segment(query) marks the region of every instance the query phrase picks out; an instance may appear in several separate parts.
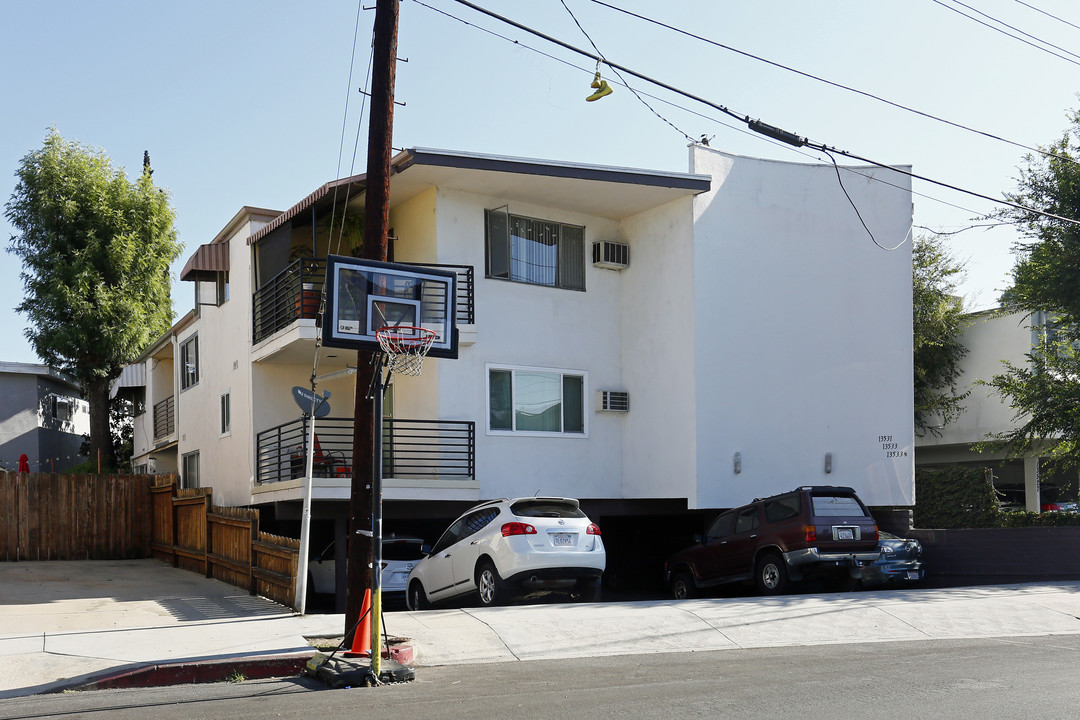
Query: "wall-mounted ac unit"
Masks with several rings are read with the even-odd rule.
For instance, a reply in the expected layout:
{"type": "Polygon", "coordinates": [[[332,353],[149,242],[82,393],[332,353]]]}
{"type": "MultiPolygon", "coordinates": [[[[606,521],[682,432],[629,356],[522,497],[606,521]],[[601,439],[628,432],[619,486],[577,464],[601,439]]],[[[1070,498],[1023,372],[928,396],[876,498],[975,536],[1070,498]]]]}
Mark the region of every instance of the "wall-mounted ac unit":
{"type": "Polygon", "coordinates": [[[625,391],[605,390],[599,390],[596,395],[598,411],[619,412],[629,412],[629,393],[625,391]]]}
{"type": "Polygon", "coordinates": [[[629,248],[627,244],[610,241],[593,242],[593,256],[592,261],[595,266],[608,269],[620,270],[629,266],[629,248]]]}

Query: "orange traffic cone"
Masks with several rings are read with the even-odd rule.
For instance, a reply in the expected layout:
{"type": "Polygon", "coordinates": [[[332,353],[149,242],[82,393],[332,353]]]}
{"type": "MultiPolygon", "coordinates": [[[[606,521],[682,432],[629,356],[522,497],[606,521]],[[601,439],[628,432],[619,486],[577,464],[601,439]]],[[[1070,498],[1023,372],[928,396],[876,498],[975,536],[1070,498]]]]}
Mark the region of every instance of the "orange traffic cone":
{"type": "Polygon", "coordinates": [[[352,649],[344,654],[345,657],[370,657],[371,653],[371,590],[366,588],[361,609],[361,619],[354,635],[352,649]]]}

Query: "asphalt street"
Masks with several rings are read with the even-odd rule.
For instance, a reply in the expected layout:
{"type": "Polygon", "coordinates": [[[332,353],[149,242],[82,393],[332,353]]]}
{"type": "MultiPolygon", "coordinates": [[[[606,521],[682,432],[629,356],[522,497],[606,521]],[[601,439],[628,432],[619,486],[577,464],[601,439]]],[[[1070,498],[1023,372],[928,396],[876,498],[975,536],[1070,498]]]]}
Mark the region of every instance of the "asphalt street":
{"type": "Polygon", "coordinates": [[[927,720],[1062,718],[1074,716],[1078,695],[1074,671],[1080,656],[1080,635],[758,648],[733,653],[722,651],[558,659],[420,668],[413,683],[333,691],[311,680],[294,679],[31,696],[0,701],[0,719],[13,720],[46,717],[108,718],[118,720],[233,720],[275,717],[315,717],[325,720],[363,717],[456,720],[466,717],[563,718],[735,718],[753,720],[808,717],[927,720]]]}

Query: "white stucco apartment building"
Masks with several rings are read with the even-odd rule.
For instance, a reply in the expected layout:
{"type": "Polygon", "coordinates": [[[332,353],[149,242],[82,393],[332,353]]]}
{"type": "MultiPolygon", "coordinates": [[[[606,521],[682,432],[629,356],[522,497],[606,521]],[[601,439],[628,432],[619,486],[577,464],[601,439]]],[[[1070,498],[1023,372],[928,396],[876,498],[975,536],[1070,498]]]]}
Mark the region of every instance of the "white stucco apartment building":
{"type": "Polygon", "coordinates": [[[933,431],[917,439],[917,465],[921,468],[938,468],[957,465],[988,470],[1004,506],[1038,512],[1045,505],[1070,498],[1061,497],[1068,486],[1075,487],[1076,473],[1054,469],[1045,462],[1050,450],[1030,452],[1023,457],[1011,457],[1009,453],[989,441],[1020,426],[1023,421],[1008,402],[983,383],[1006,371],[1006,362],[1018,367],[1028,366],[1027,354],[1043,341],[1047,317],[1046,313],[1007,312],[989,310],[971,314],[960,339],[968,352],[959,365],[961,371],[956,383],[957,390],[969,393],[961,404],[961,413],[954,421],[934,427],[933,431]]]}
{"type": "MultiPolygon", "coordinates": [[[[910,181],[904,173],[869,167],[835,168],[741,157],[694,144],[688,174],[409,148],[394,159],[391,184],[391,261],[448,267],[458,274],[459,358],[426,360],[421,377],[395,377],[390,394],[384,504],[388,527],[424,533],[423,518],[437,526],[480,499],[538,494],[574,496],[602,526],[611,549],[649,525],[661,537],[688,530],[715,511],[805,484],[851,485],[873,507],[908,507],[914,502],[912,400],[910,181]],[[491,427],[491,378],[497,373],[554,379],[561,388],[562,427],[543,431],[507,431],[491,427]],[[500,212],[518,227],[544,228],[543,266],[514,280],[492,276],[486,218],[500,212]],[[434,451],[411,455],[405,438],[417,437],[434,451]]],[[[216,503],[260,506],[285,523],[299,517],[303,470],[293,460],[303,442],[303,422],[290,388],[309,387],[309,377],[333,375],[316,388],[331,393],[329,417],[316,421],[319,459],[313,490],[313,516],[331,536],[343,540],[349,503],[354,380],[355,352],[319,347],[314,315],[326,254],[349,255],[358,245],[365,179],[360,176],[326,184],[283,213],[244,207],[212,241],[194,252],[180,279],[196,283],[199,305],[144,356],[146,405],[135,434],[135,465],[161,471],[178,469],[187,483],[213,486],[216,503]]]]}

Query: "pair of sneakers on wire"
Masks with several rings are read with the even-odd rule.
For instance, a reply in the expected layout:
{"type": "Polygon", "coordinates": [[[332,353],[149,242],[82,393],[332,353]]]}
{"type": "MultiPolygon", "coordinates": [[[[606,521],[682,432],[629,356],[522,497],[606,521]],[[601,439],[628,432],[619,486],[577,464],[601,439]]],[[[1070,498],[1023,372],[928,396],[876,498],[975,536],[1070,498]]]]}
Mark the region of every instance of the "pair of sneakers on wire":
{"type": "Polygon", "coordinates": [[[591,87],[596,91],[586,98],[586,101],[591,102],[597,100],[614,92],[607,82],[608,81],[602,79],[599,71],[596,71],[591,87]]]}

